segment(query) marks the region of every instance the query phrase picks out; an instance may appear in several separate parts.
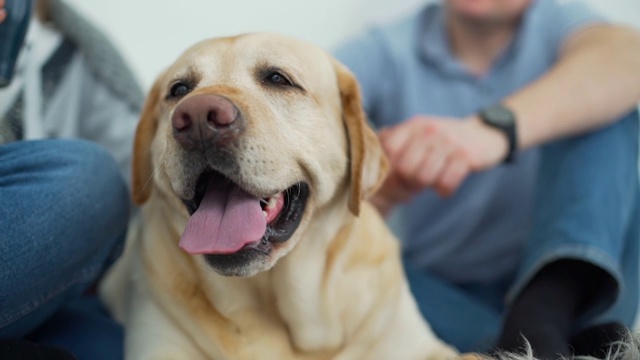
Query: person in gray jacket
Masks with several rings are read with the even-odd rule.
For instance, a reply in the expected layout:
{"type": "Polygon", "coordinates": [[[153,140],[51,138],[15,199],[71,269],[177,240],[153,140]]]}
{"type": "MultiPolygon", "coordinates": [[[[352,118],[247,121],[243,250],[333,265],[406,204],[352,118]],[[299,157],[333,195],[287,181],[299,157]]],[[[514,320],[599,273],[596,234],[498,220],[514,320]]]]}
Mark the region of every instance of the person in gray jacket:
{"type": "MultiPolygon", "coordinates": [[[[143,92],[125,62],[105,36],[62,0],[37,0],[11,83],[0,90],[0,343],[0,359],[6,356],[27,359],[44,353],[45,358],[70,358],[70,353],[81,359],[117,359],[122,357],[122,329],[105,314],[91,287],[119,253],[124,241],[130,208],[127,185],[133,136],[143,98],[143,92]],[[37,344],[51,344],[67,350],[56,350],[37,344]]],[[[11,7],[0,0],[0,23],[10,16],[11,7]]]]}

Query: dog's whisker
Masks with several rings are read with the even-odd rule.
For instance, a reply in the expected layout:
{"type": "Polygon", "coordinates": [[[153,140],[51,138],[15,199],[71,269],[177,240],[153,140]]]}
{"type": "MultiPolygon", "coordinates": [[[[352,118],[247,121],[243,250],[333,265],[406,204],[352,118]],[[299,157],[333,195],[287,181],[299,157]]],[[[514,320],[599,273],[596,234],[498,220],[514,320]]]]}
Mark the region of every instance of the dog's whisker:
{"type": "Polygon", "coordinates": [[[285,207],[283,211],[288,211],[291,203],[300,197],[301,192],[299,187],[297,187],[297,193],[295,198],[292,197],[292,192],[291,188],[285,189],[286,197],[290,200],[285,202],[285,207]]]}
{"type": "Polygon", "coordinates": [[[162,167],[164,168],[164,161],[160,163],[159,167],[153,170],[149,177],[144,184],[141,190],[139,195],[141,195],[145,190],[148,185],[155,175],[161,166],[162,167]]]}

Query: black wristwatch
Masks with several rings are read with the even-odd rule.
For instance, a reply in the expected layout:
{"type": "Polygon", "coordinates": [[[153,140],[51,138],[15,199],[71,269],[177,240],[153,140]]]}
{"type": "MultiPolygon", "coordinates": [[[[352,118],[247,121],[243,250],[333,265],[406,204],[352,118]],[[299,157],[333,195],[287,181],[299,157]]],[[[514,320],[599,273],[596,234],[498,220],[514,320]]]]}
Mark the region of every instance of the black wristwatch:
{"type": "Polygon", "coordinates": [[[511,110],[500,104],[496,104],[481,110],[478,115],[484,123],[499,130],[504,133],[508,141],[508,151],[503,163],[514,163],[516,152],[518,147],[517,142],[516,119],[514,114],[511,110]]]}

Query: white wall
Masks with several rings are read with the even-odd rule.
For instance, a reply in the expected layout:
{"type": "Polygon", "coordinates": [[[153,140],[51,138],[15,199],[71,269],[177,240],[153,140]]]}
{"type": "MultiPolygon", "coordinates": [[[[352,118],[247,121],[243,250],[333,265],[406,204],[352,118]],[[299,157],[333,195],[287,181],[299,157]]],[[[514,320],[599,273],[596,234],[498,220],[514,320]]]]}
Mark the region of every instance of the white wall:
{"type": "Polygon", "coordinates": [[[229,1],[189,0],[67,0],[91,18],[107,32],[130,61],[145,85],[149,85],[157,73],[187,47],[199,40],[210,37],[257,31],[273,31],[288,34],[314,42],[323,47],[329,47],[340,41],[344,36],[357,30],[368,20],[390,10],[395,14],[419,4],[420,0],[398,0],[403,6],[392,6],[390,0],[330,0],[316,1],[294,0],[233,0],[229,1]]]}
{"type": "MultiPolygon", "coordinates": [[[[373,21],[383,21],[394,18],[419,6],[429,0],[324,0],[320,1],[298,0],[230,0],[224,1],[200,0],[66,0],[76,6],[108,33],[130,62],[145,86],[149,85],[158,73],[188,46],[203,38],[254,31],[276,31],[306,39],[328,48],[337,44],[346,36],[352,34],[373,21]]],[[[583,0],[617,20],[640,26],[640,0],[583,0]]]]}
{"type": "MultiPolygon", "coordinates": [[[[210,37],[252,31],[276,31],[306,39],[328,48],[337,44],[343,39],[372,21],[382,21],[396,17],[419,6],[427,0],[324,0],[320,1],[298,0],[236,0],[230,1],[186,0],[66,0],[76,6],[108,33],[130,62],[145,86],[149,85],[158,73],[188,46],[199,40],[210,37]]],[[[640,0],[584,0],[619,20],[640,26],[640,0]]]]}

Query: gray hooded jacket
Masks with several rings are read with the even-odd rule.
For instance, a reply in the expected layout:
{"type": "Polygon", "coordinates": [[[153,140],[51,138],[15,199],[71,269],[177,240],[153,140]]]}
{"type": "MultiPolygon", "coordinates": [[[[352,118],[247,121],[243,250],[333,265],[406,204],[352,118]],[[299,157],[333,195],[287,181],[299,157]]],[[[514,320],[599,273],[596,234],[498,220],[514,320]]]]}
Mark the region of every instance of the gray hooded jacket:
{"type": "Polygon", "coordinates": [[[144,97],[141,87],[124,60],[106,36],[80,15],[77,11],[61,0],[51,0],[51,23],[44,24],[34,17],[30,24],[29,33],[18,62],[15,79],[9,87],[0,90],[0,144],[11,141],[50,138],[82,138],[96,142],[108,149],[118,161],[125,178],[129,184],[133,136],[144,97]]]}

